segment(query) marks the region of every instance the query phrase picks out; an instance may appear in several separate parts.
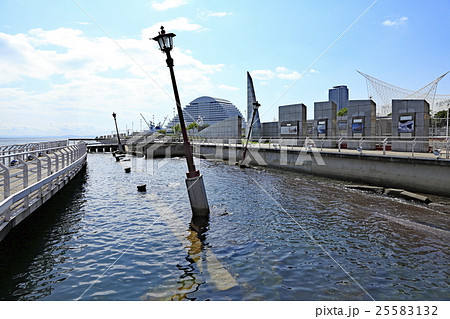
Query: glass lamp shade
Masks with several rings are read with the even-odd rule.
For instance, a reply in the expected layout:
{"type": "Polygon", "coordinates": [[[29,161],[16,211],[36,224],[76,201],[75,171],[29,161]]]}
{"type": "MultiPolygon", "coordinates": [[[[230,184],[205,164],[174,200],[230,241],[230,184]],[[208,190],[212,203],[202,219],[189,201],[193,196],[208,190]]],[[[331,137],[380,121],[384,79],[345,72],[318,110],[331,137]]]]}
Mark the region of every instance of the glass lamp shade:
{"type": "Polygon", "coordinates": [[[172,50],[173,46],[173,37],[177,36],[173,33],[166,33],[163,27],[161,27],[161,32],[158,33],[160,34],[152,39],[156,41],[157,41],[162,51],[168,51],[172,50]]]}

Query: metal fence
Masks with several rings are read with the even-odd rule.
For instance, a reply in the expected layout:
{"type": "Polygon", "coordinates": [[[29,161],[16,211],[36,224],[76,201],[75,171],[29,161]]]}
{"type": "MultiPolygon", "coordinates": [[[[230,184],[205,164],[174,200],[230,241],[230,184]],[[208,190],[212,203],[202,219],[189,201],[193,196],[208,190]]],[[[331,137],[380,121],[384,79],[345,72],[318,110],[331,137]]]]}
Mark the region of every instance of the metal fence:
{"type": "MultiPolygon", "coordinates": [[[[84,164],[86,159],[86,144],[80,143],[76,145],[52,147],[46,149],[42,148],[35,150],[28,149],[24,152],[17,152],[10,154],[0,156],[0,227],[3,222],[8,222],[11,218],[35,204],[49,198],[53,193],[59,189],[79,171],[84,164]]],[[[45,145],[63,145],[58,142],[47,144],[45,145]]]]}
{"type": "MultiPolygon", "coordinates": [[[[399,138],[395,139],[390,137],[377,137],[347,138],[348,137],[331,138],[305,138],[301,139],[285,138],[262,138],[249,140],[248,148],[282,149],[301,150],[310,150],[313,148],[323,151],[348,152],[366,153],[370,152],[381,155],[402,155],[414,157],[423,156],[450,159],[450,138],[437,138],[419,137],[404,139],[399,138]]],[[[232,147],[236,147],[245,145],[246,139],[230,139],[224,138],[218,139],[196,138],[191,140],[191,144],[206,144],[232,147]]]]}
{"type": "Polygon", "coordinates": [[[32,152],[37,151],[66,146],[68,145],[68,140],[60,140],[58,141],[38,142],[16,145],[12,145],[0,146],[0,156],[13,154],[20,153],[32,152]]]}

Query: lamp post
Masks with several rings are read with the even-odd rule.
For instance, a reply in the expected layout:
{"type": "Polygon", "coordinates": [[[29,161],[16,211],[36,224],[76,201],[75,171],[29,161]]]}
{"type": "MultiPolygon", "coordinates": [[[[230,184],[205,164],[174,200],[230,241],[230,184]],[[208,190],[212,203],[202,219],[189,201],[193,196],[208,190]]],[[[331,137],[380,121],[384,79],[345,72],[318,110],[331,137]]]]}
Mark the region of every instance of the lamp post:
{"type": "Polygon", "coordinates": [[[121,143],[118,127],[116,117],[116,113],[113,112],[112,115],[114,119],[117,135],[118,141],[118,150],[121,154],[123,151],[123,147],[121,143]]]}
{"type": "Polygon", "coordinates": [[[158,36],[151,38],[159,43],[161,51],[165,53],[167,57],[166,62],[169,69],[175,98],[177,113],[178,113],[183,140],[184,151],[188,168],[186,183],[187,188],[193,215],[193,224],[197,218],[201,219],[209,215],[209,207],[207,199],[202,176],[199,171],[195,167],[193,156],[188,137],[180,100],[173,67],[174,65],[170,52],[173,47],[173,38],[176,35],[172,33],[166,33],[162,25],[158,36]]]}
{"type": "Polygon", "coordinates": [[[243,152],[242,159],[239,166],[242,167],[246,166],[245,165],[244,162],[246,155],[248,143],[250,138],[253,124],[256,113],[258,109],[261,105],[257,102],[259,101],[256,101],[252,103],[254,104],[253,105],[252,120],[251,120],[249,129],[247,139],[243,152]]]}

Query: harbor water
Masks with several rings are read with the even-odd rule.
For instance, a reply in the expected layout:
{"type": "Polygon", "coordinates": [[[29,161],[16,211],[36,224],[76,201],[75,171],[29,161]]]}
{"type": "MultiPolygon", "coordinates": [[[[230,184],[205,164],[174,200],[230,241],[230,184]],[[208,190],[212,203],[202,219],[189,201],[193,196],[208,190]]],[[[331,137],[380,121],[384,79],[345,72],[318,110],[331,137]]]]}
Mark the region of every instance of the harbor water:
{"type": "Polygon", "coordinates": [[[450,300],[449,279],[450,225],[446,214],[435,212],[427,206],[385,196],[346,189],[343,182],[277,170],[243,169],[220,162],[195,159],[203,177],[212,214],[203,234],[190,230],[191,213],[185,185],[186,162],[184,158],[164,159],[131,158],[127,161],[118,162],[109,154],[88,154],[87,168],[58,195],[10,233],[0,244],[0,300],[450,300]],[[147,192],[138,192],[136,185],[147,184],[147,192]],[[124,167],[131,167],[131,173],[124,173],[124,167]]]}

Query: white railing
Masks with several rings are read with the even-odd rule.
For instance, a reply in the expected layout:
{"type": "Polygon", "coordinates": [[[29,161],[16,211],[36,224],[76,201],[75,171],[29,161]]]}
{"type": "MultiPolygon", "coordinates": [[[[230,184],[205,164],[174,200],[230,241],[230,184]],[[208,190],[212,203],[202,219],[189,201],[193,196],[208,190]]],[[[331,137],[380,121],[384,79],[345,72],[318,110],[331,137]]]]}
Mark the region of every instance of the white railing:
{"type": "Polygon", "coordinates": [[[58,140],[60,141],[37,142],[24,144],[12,145],[0,146],[0,156],[12,154],[21,153],[32,152],[37,151],[66,146],[68,145],[68,140],[58,140]]]}
{"type": "Polygon", "coordinates": [[[14,216],[37,202],[50,195],[54,189],[72,177],[78,172],[85,162],[87,149],[84,143],[64,147],[56,147],[0,156],[0,227],[3,222],[8,222],[14,216]]]}
{"type": "MultiPolygon", "coordinates": [[[[263,138],[250,140],[248,144],[248,148],[262,148],[279,150],[281,149],[302,150],[307,150],[313,148],[323,151],[350,152],[363,154],[370,152],[382,155],[401,155],[415,157],[426,154],[430,157],[450,159],[450,138],[422,138],[418,137],[406,139],[376,136],[374,137],[366,137],[350,138],[346,137],[328,138],[304,138],[300,139],[286,138],[263,138]],[[396,145],[393,150],[392,145],[396,145]]],[[[198,144],[234,147],[242,147],[245,143],[246,139],[230,139],[224,138],[220,139],[216,138],[196,138],[191,140],[191,144],[198,144]]]]}

